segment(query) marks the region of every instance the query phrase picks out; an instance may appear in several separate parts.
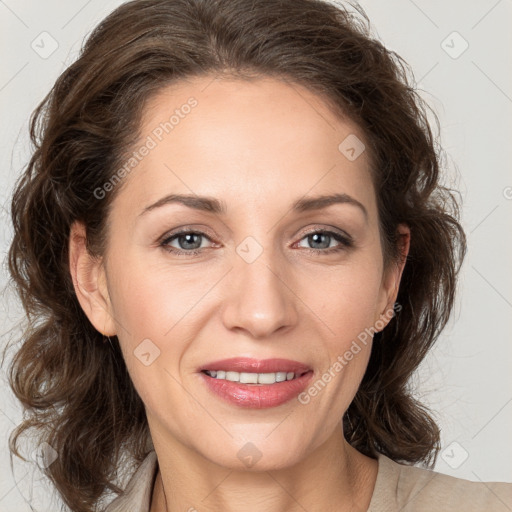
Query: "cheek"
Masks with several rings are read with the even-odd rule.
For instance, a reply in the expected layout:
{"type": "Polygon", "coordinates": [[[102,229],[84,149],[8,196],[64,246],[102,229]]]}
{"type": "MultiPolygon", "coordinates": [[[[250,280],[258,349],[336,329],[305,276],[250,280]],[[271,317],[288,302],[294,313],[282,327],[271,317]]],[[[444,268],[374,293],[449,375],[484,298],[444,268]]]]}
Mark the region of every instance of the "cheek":
{"type": "MultiPolygon", "coordinates": [[[[325,326],[329,328],[322,327],[322,332],[326,333],[324,338],[326,354],[320,380],[326,383],[329,390],[320,401],[326,408],[325,414],[331,406],[336,413],[335,418],[343,414],[355,394],[366,369],[371,352],[374,323],[378,317],[377,308],[381,279],[380,267],[370,256],[364,265],[359,261],[354,265],[338,268],[326,279],[324,287],[308,287],[310,303],[317,306],[310,308],[318,312],[318,326],[325,326]]],[[[317,388],[322,390],[322,383],[318,382],[317,388]]]]}
{"type": "MultiPolygon", "coordinates": [[[[160,392],[174,386],[175,382],[169,374],[181,381],[180,366],[184,355],[202,328],[204,308],[207,303],[206,297],[211,287],[218,279],[217,274],[195,270],[185,265],[152,264],[143,258],[126,258],[111,274],[111,300],[118,329],[118,336],[126,365],[137,390],[145,402],[150,403],[154,400],[159,400],[160,392]]],[[[182,393],[178,386],[175,390],[177,394],[182,393]]]]}
{"type": "Polygon", "coordinates": [[[142,258],[126,259],[113,275],[112,300],[113,310],[117,320],[125,326],[131,337],[135,343],[139,337],[154,337],[161,340],[173,327],[197,303],[208,288],[209,282],[204,273],[192,272],[183,266],[153,265],[142,258]]]}
{"type": "Polygon", "coordinates": [[[187,336],[182,336],[182,324],[180,320],[186,313],[188,301],[184,299],[184,290],[179,288],[183,283],[176,281],[172,285],[160,275],[149,272],[146,264],[132,265],[127,259],[123,267],[118,270],[113,278],[112,306],[118,328],[118,337],[124,360],[134,386],[145,405],[152,410],[162,409],[162,404],[169,402],[169,395],[176,397],[183,393],[179,383],[179,364],[187,346],[187,336]]]}
{"type": "Polygon", "coordinates": [[[378,266],[374,263],[367,265],[356,265],[337,269],[325,277],[321,286],[319,282],[314,286],[303,284],[303,290],[304,302],[311,304],[311,310],[318,311],[318,315],[330,329],[330,334],[345,342],[355,337],[366,328],[372,327],[377,315],[377,308],[380,291],[381,277],[378,266]]]}

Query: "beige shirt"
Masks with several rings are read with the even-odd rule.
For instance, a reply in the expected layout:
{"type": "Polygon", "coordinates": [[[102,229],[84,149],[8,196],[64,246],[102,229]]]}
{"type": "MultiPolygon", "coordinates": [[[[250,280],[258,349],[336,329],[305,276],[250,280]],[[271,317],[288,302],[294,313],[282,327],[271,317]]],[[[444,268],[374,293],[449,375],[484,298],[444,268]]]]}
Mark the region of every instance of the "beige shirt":
{"type": "MultiPolygon", "coordinates": [[[[378,457],[378,472],[375,486],[368,512],[489,512],[512,512],[512,483],[496,482],[473,482],[421,468],[399,464],[381,454],[378,457]]],[[[124,493],[113,500],[106,508],[104,512],[149,512],[152,493],[158,467],[156,453],[153,449],[148,454],[129,481],[124,493]]]]}

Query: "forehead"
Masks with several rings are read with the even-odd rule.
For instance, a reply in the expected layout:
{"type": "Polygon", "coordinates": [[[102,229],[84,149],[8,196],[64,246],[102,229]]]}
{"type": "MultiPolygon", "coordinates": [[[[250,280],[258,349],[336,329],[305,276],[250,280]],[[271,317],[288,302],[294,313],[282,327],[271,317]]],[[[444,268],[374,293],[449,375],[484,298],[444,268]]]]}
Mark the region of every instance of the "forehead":
{"type": "Polygon", "coordinates": [[[139,141],[135,151],[145,146],[144,155],[127,177],[126,192],[133,203],[156,201],[164,193],[190,193],[220,197],[230,206],[260,205],[265,198],[277,203],[290,202],[308,194],[341,192],[352,195],[372,209],[373,193],[367,151],[362,151],[364,135],[356,124],[333,113],[320,96],[302,86],[267,77],[252,80],[232,79],[204,76],[180,82],[167,87],[148,101],[143,116],[139,141]],[[347,145],[355,148],[357,158],[352,158],[354,153],[346,153],[347,145]]]}

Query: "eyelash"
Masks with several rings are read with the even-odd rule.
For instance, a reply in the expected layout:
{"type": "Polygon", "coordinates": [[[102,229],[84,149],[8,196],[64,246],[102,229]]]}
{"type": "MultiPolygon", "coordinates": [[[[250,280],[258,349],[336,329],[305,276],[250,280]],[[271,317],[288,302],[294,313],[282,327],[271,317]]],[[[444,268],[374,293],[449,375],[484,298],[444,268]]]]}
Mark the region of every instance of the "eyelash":
{"type": "MultiPolygon", "coordinates": [[[[344,236],[336,232],[327,230],[315,230],[304,234],[300,241],[315,234],[322,234],[327,235],[341,243],[337,246],[326,249],[322,249],[302,248],[306,251],[317,255],[322,253],[322,255],[336,253],[353,247],[353,240],[348,236],[344,236]]],[[[182,257],[193,256],[197,256],[205,249],[182,250],[171,247],[167,244],[181,236],[189,234],[194,235],[198,235],[206,238],[211,241],[210,237],[205,232],[184,229],[166,236],[158,245],[168,252],[182,257]]]]}

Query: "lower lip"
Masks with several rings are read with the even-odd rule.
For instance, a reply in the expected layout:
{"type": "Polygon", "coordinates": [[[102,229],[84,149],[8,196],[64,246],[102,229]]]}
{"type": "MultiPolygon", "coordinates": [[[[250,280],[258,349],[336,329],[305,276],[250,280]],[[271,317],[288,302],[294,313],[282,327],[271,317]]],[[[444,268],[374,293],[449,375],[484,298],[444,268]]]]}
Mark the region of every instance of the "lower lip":
{"type": "Polygon", "coordinates": [[[275,407],[287,402],[295,397],[304,390],[314,373],[311,370],[301,376],[288,381],[277,382],[270,385],[243,384],[222,379],[213,378],[202,372],[200,374],[210,390],[225,400],[240,407],[256,409],[275,407]]]}

